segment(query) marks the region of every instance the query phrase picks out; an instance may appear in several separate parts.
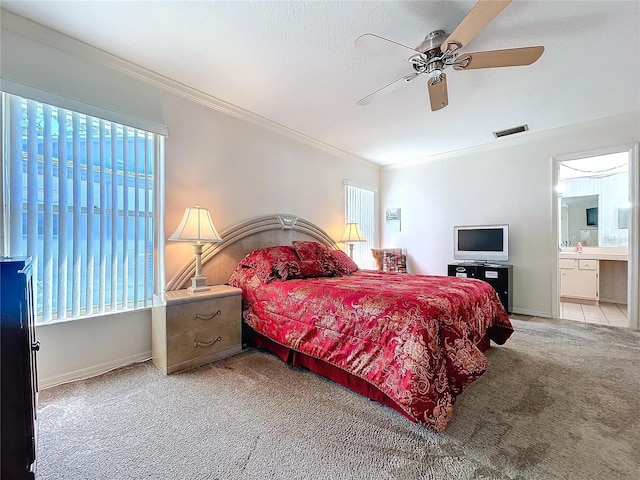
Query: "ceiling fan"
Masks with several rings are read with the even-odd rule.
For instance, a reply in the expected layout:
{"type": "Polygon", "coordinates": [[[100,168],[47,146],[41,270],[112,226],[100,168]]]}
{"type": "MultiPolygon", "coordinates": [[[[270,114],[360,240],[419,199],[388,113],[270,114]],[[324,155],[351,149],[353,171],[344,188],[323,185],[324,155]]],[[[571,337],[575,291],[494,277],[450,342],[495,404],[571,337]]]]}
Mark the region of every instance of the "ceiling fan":
{"type": "Polygon", "coordinates": [[[450,35],[441,30],[436,30],[428,34],[417,47],[412,48],[374,34],[366,33],[357,38],[355,42],[355,46],[371,51],[399,56],[409,62],[412,68],[411,72],[371,93],[358,101],[357,105],[367,105],[376,98],[426,73],[428,79],[427,84],[432,112],[448,106],[448,96],[445,69],[450,66],[455,70],[471,70],[475,69],[531,65],[544,53],[544,46],[527,47],[470,53],[458,52],[464,47],[512,1],[510,0],[479,0],[477,3],[450,35]]]}

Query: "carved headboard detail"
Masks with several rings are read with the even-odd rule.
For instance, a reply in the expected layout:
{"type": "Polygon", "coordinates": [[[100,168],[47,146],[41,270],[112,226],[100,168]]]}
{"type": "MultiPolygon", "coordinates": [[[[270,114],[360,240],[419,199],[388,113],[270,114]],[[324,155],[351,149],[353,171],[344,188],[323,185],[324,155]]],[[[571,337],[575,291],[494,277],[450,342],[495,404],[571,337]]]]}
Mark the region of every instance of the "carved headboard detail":
{"type": "MultiPolygon", "coordinates": [[[[337,250],[337,245],[326,232],[316,225],[308,221],[290,214],[278,214],[257,217],[238,224],[221,232],[222,242],[204,245],[202,256],[202,273],[206,276],[208,284],[218,284],[227,282],[231,274],[242,258],[253,250],[269,246],[282,245],[290,245],[293,240],[315,240],[337,250]]],[[[187,287],[191,277],[195,274],[195,258],[192,258],[167,284],[165,291],[178,290],[187,287]]]]}

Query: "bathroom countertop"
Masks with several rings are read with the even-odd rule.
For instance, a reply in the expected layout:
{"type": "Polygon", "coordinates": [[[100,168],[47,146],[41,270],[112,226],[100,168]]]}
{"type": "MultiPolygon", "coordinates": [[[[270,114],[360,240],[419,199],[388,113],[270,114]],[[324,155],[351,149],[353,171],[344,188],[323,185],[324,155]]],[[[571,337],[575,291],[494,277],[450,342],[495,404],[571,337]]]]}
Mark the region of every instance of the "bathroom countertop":
{"type": "Polygon", "coordinates": [[[612,249],[612,251],[606,251],[609,249],[603,248],[598,249],[594,248],[592,249],[586,249],[581,253],[574,251],[561,251],[559,254],[559,258],[574,259],[586,259],[605,260],[628,261],[628,254],[625,252],[621,252],[617,249],[612,249]]]}

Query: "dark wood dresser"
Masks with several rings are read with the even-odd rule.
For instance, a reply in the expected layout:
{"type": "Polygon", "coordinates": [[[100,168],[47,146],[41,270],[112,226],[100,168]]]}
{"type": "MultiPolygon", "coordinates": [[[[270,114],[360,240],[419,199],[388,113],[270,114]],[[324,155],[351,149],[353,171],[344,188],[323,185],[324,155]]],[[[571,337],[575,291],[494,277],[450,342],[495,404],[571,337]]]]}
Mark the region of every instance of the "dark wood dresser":
{"type": "Polygon", "coordinates": [[[1,329],[0,333],[1,407],[1,480],[30,479],[35,478],[37,382],[36,353],[40,344],[35,340],[34,311],[34,302],[32,284],[32,266],[30,258],[20,257],[0,257],[0,305],[1,329]]]}

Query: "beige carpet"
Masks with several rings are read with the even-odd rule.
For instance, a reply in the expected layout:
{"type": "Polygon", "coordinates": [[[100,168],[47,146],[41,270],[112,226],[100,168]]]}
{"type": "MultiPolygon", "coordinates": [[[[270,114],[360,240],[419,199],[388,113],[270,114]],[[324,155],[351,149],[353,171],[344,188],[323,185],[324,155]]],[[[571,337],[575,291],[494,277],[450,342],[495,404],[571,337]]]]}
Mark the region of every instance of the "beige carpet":
{"type": "Polygon", "coordinates": [[[181,374],[165,377],[149,362],[128,367],[96,378],[41,391],[39,409],[38,479],[449,479],[636,479],[640,470],[640,333],[624,329],[570,322],[536,320],[514,321],[516,332],[506,344],[488,351],[489,371],[465,391],[456,404],[454,417],[444,434],[436,434],[403,418],[399,413],[364,398],[304,370],[289,368],[274,356],[251,349],[232,358],[181,374]]]}

